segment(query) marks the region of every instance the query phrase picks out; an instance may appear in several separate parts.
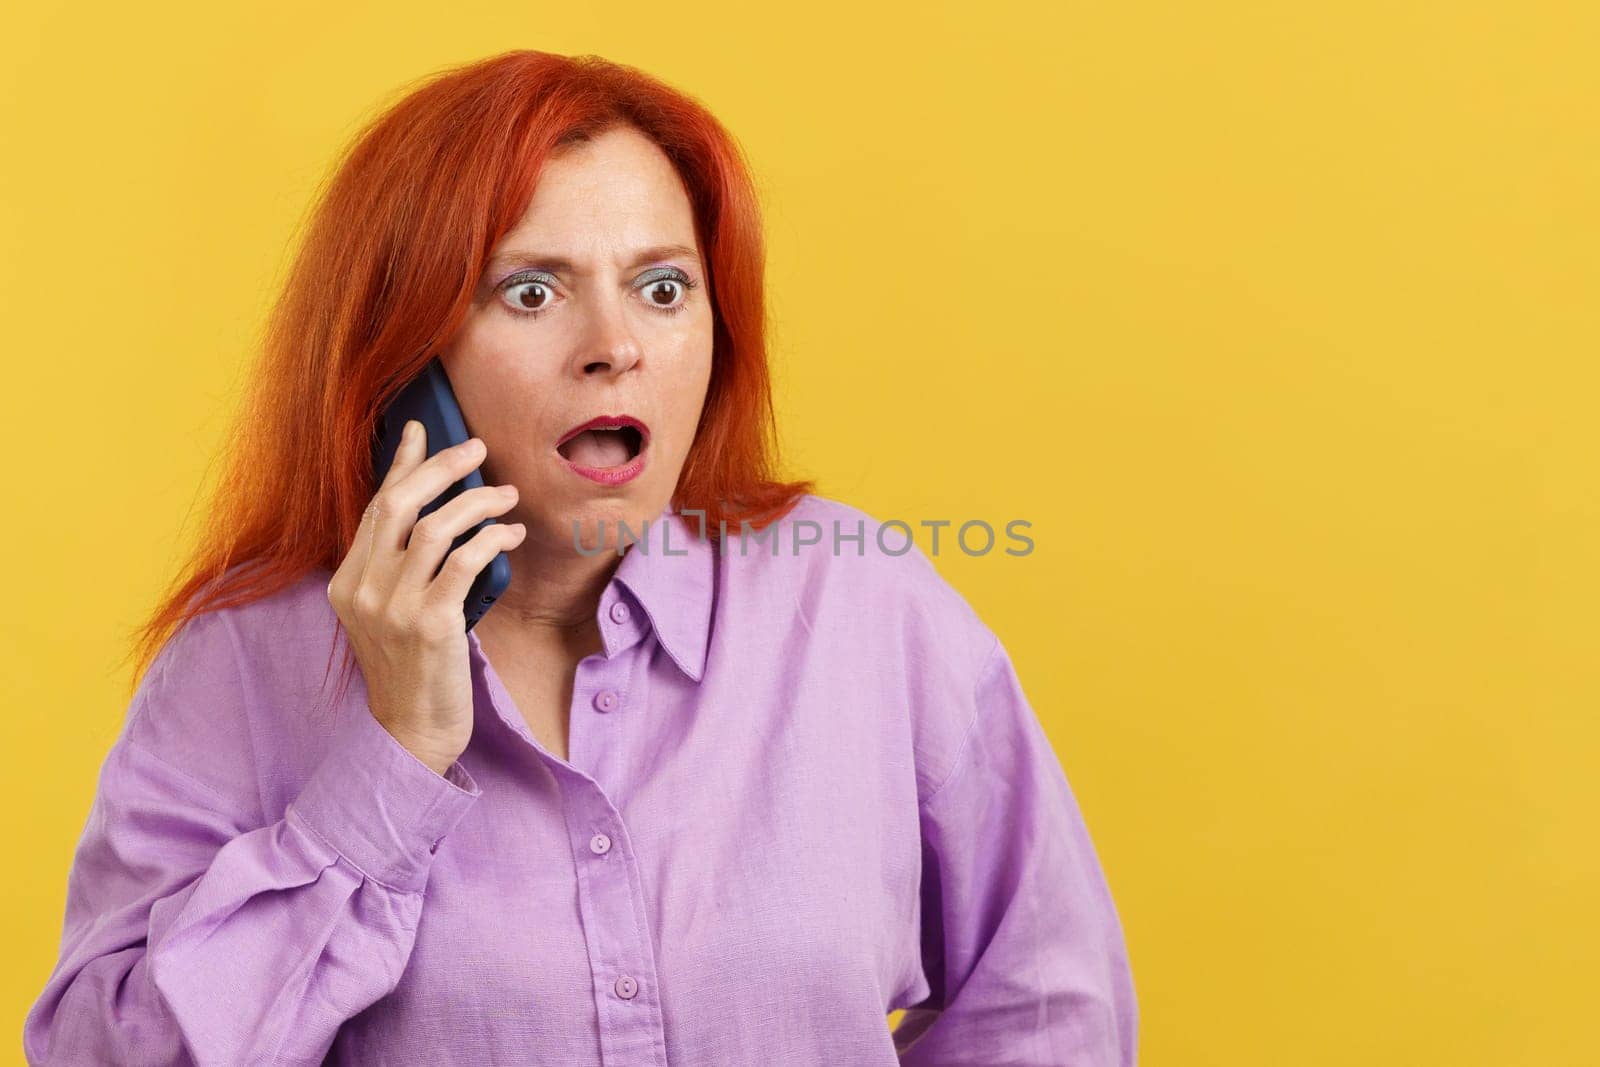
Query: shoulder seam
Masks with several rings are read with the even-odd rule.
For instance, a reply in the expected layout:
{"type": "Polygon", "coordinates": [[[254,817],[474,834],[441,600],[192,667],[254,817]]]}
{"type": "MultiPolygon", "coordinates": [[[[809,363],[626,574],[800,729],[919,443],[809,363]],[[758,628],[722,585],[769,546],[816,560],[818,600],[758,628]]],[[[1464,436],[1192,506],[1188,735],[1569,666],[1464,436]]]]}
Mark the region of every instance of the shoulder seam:
{"type": "Polygon", "coordinates": [[[138,751],[172,773],[193,785],[219,802],[219,807],[238,822],[247,826],[254,828],[258,822],[253,817],[240,814],[230,800],[213,787],[184,770],[142,743],[133,739],[131,735],[124,738],[122,743],[126,748],[138,751]]]}
{"type": "Polygon", "coordinates": [[[815,637],[815,628],[807,614],[801,597],[791,589],[790,596],[796,615],[810,636],[815,637]]]}
{"type": "MultiPolygon", "coordinates": [[[[225,811],[239,822],[253,827],[260,824],[258,815],[266,811],[259,794],[259,768],[255,760],[254,743],[250,733],[248,708],[244,714],[246,738],[251,768],[256,772],[257,813],[241,813],[232,800],[210,785],[161,755],[153,748],[136,739],[134,732],[140,717],[146,714],[147,695],[140,695],[135,698],[135,708],[128,717],[121,743],[140,752],[217,800],[225,811]]],[[[205,615],[214,615],[214,624],[223,628],[227,636],[231,658],[243,692],[243,677],[239,646],[225,608],[192,616],[185,626],[206,622],[205,615]]],[[[158,664],[160,676],[154,679],[159,683],[165,676],[170,664],[164,659],[158,664]]],[[[177,633],[169,637],[169,642],[177,640],[177,633]]]]}
{"type": "Polygon", "coordinates": [[[252,687],[246,684],[242,647],[232,621],[226,609],[219,613],[221,623],[225,629],[233,652],[236,675],[239,681],[241,698],[243,705],[241,719],[249,757],[249,764],[252,770],[257,794],[257,809],[264,819],[267,811],[261,791],[261,768],[257,758],[253,734],[254,718],[250,712],[250,702],[246,698],[252,687]]]}
{"type": "Polygon", "coordinates": [[[976,698],[977,692],[999,658],[1001,645],[997,634],[994,634],[988,651],[977,672],[972,691],[974,708],[972,718],[965,729],[952,761],[952,766],[943,779],[919,804],[919,809],[927,810],[957,776],[963,764],[963,759],[975,733],[982,710],[976,698]]]}

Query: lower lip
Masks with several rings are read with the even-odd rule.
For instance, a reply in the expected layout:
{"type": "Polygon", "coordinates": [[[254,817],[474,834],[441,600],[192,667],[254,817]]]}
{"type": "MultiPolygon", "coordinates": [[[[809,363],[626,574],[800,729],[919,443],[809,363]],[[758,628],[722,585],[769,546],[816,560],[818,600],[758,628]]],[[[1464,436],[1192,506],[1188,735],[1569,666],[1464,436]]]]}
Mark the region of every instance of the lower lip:
{"type": "Polygon", "coordinates": [[[641,473],[645,465],[646,450],[641,449],[640,453],[623,465],[606,468],[594,468],[575,464],[557,451],[557,456],[566,467],[576,474],[600,484],[613,486],[623,484],[631,480],[641,473]]]}

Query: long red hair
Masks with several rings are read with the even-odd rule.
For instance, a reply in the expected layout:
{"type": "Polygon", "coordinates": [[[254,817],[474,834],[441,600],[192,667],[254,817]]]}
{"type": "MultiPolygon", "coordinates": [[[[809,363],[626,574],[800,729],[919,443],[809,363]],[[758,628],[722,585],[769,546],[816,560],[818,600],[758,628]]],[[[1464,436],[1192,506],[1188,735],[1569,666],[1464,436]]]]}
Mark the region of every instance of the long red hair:
{"type": "MultiPolygon", "coordinates": [[[[476,281],[498,241],[518,223],[551,152],[620,124],[632,125],[658,144],[675,166],[689,194],[713,302],[715,324],[712,369],[704,409],[673,498],[678,507],[705,508],[708,537],[723,522],[761,529],[783,515],[814,483],[776,478],[776,436],[765,340],[764,243],[757,198],[739,145],[702,104],[638,70],[600,58],[516,50],[434,74],[360,131],[317,200],[286,283],[269,315],[255,366],[197,546],[148,620],[134,631],[135,683],[168,639],[195,615],[268,597],[317,569],[336,570],[376,489],[370,450],[379,414],[467,317],[476,281]]],[[[340,689],[348,683],[353,660],[347,643],[340,689]]]]}

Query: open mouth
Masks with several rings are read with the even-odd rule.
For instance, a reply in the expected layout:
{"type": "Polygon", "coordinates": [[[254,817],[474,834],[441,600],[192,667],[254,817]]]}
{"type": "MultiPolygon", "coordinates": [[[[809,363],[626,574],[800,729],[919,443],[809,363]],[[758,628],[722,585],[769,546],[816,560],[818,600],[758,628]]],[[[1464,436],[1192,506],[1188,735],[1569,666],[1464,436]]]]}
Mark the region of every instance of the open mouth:
{"type": "Polygon", "coordinates": [[[595,420],[571,433],[556,446],[558,453],[568,461],[579,466],[600,470],[624,466],[639,455],[646,443],[645,435],[635,421],[609,421],[595,420]]]}

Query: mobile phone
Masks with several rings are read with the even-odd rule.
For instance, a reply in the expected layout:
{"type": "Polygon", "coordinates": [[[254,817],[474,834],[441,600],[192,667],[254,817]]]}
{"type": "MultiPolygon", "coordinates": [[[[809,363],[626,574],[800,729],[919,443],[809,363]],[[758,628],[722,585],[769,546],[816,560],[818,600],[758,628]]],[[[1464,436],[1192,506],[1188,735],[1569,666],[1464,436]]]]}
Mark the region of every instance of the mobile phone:
{"type": "MultiPolygon", "coordinates": [[[[471,435],[440,360],[435,355],[420,374],[407,385],[379,418],[373,445],[374,485],[380,485],[393,463],[406,421],[415,419],[425,428],[427,457],[468,440],[471,435]]],[[[477,574],[463,605],[466,631],[470,631],[511,583],[511,566],[505,551],[501,551],[477,574]]],[[[420,510],[418,521],[464,491],[485,485],[480,468],[475,467],[420,510]]],[[[452,542],[445,558],[495,519],[491,515],[461,533],[452,542]]]]}

